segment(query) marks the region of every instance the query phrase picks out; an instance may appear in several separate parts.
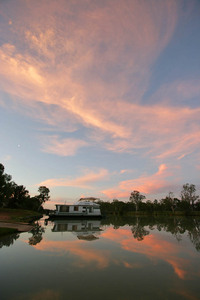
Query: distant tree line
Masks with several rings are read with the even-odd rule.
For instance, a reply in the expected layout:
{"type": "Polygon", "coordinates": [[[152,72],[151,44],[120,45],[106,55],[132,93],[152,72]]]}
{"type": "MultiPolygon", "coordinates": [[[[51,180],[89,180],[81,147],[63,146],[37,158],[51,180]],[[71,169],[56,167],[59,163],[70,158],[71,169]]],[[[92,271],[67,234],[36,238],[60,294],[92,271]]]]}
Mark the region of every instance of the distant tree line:
{"type": "Polygon", "coordinates": [[[146,197],[139,192],[135,190],[136,191],[131,192],[128,202],[124,202],[114,198],[112,202],[99,201],[100,206],[103,213],[108,214],[116,214],[121,215],[126,214],[129,212],[133,212],[140,213],[145,212],[152,213],[171,212],[172,214],[178,212],[185,212],[185,214],[191,214],[196,211],[200,211],[200,199],[198,195],[196,195],[196,188],[194,184],[187,183],[183,185],[182,190],[180,195],[180,199],[176,198],[171,191],[166,197],[159,200],[155,199],[154,201],[146,200],[145,201],[146,197]]]}
{"type": "Polygon", "coordinates": [[[36,211],[40,211],[44,210],[42,205],[50,198],[49,193],[50,192],[48,188],[44,186],[40,186],[38,189],[39,194],[33,197],[30,196],[29,192],[26,188],[26,187],[22,185],[18,185],[13,181],[12,180],[12,176],[5,173],[4,171],[4,167],[0,162],[0,207],[5,208],[16,208],[32,210],[36,211]]]}

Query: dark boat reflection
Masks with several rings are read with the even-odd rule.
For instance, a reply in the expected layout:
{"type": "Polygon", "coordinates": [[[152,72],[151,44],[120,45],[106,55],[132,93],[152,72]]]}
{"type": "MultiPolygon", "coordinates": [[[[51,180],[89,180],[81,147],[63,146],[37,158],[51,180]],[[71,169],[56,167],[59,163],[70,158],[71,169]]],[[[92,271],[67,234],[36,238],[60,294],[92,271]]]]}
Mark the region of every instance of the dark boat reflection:
{"type": "Polygon", "coordinates": [[[70,220],[62,219],[64,220],[59,219],[53,221],[54,226],[53,227],[52,232],[71,232],[75,235],[76,235],[78,239],[82,240],[91,241],[99,239],[100,234],[103,229],[101,227],[101,221],[99,220],[92,220],[84,219],[78,220],[68,219],[70,220]]]}

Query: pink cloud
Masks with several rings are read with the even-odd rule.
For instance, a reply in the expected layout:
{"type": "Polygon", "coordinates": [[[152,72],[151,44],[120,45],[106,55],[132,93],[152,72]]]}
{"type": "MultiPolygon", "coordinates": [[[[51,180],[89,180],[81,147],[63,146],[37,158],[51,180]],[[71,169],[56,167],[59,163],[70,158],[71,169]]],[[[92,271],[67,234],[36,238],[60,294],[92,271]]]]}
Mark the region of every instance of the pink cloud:
{"type": "Polygon", "coordinates": [[[61,156],[71,156],[76,154],[79,148],[84,147],[88,145],[87,142],[83,141],[83,140],[71,138],[61,139],[60,140],[58,136],[45,136],[42,140],[42,142],[44,145],[42,150],[45,152],[58,155],[61,156]]]}
{"type": "MultiPolygon", "coordinates": [[[[10,24],[5,35],[5,39],[9,35],[9,42],[0,47],[0,86],[2,90],[13,96],[12,108],[18,110],[55,127],[59,127],[63,132],[74,130],[83,125],[87,130],[86,136],[88,145],[92,144],[96,130],[101,131],[101,141],[98,136],[95,141],[108,150],[118,152],[136,152],[141,149],[152,157],[161,160],[165,157],[172,157],[179,158],[198,149],[200,144],[199,139],[200,125],[198,125],[200,109],[175,107],[174,103],[181,97],[186,98],[199,95],[199,79],[180,81],[163,87],[151,97],[155,105],[142,105],[141,100],[149,86],[151,75],[151,67],[162,51],[168,44],[174,32],[179,15],[177,11],[181,9],[177,1],[159,1],[149,0],[144,3],[139,1],[119,1],[109,0],[104,7],[90,1],[81,7],[70,2],[59,1],[56,5],[51,1],[40,1],[40,7],[33,5],[32,2],[22,1],[23,9],[19,9],[17,4],[7,19],[10,24]],[[130,93],[133,95],[130,101],[125,95],[130,93]],[[62,15],[59,13],[62,6],[62,15]]],[[[59,155],[74,155],[79,147],[85,146],[82,140],[73,140],[70,148],[64,146],[69,146],[69,139],[45,145],[44,150],[59,155]]],[[[2,99],[0,104],[6,106],[2,99]]]]}
{"type": "MultiPolygon", "coordinates": [[[[93,100],[87,100],[94,94],[101,100],[122,95],[128,87],[125,78],[131,66],[134,74],[135,94],[142,96],[138,85],[141,89],[141,83],[148,82],[148,67],[168,42],[173,33],[177,18],[177,3],[162,2],[158,4],[151,0],[143,6],[137,1],[118,3],[114,1],[108,1],[105,7],[96,5],[84,6],[80,9],[78,5],[72,7],[71,3],[60,1],[60,5],[55,6],[53,2],[47,4],[41,0],[40,7],[35,6],[30,3],[24,3],[23,11],[16,9],[13,15],[9,33],[16,36],[26,47],[22,50],[21,44],[6,44],[1,47],[1,74],[4,79],[4,89],[22,98],[40,102],[59,104],[62,108],[64,102],[68,102],[64,108],[79,116],[85,123],[105,129],[104,123],[92,114],[92,110],[87,116],[87,108],[92,106],[93,100]],[[119,61],[119,57],[123,57],[123,70],[112,77],[113,82],[101,79],[106,75],[108,64],[112,65],[119,61]],[[88,68],[95,66],[97,73],[89,73],[88,68]],[[65,20],[59,17],[61,5],[65,20]],[[106,46],[106,51],[102,51],[100,46],[103,42],[106,46]],[[71,100],[75,97],[77,105],[71,106],[71,100]],[[128,53],[124,52],[124,44],[130,49],[128,53]],[[15,89],[10,90],[10,82],[15,85],[15,89]],[[82,101],[83,102],[82,113],[78,110],[82,101]],[[32,14],[26,14],[31,10],[32,14]]],[[[94,114],[99,110],[95,109],[94,114]]],[[[114,127],[118,128],[116,123],[114,127]]]]}
{"type": "Polygon", "coordinates": [[[91,184],[99,181],[105,180],[108,175],[108,171],[105,169],[101,169],[96,172],[90,171],[91,170],[86,170],[84,175],[74,179],[65,178],[55,179],[48,179],[40,183],[39,185],[45,185],[49,187],[64,186],[78,187],[85,188],[92,188],[91,184]]]}
{"type": "Polygon", "coordinates": [[[115,110],[112,115],[116,115],[119,110],[121,114],[121,118],[124,118],[124,123],[129,130],[130,138],[118,139],[120,138],[113,139],[112,142],[106,144],[107,148],[112,151],[123,152],[128,152],[132,151],[137,153],[139,149],[144,149],[148,155],[151,155],[158,158],[169,157],[173,157],[177,158],[183,154],[193,152],[196,148],[197,150],[200,143],[200,134],[199,136],[200,126],[198,123],[198,116],[200,112],[199,108],[191,109],[193,108],[187,108],[164,106],[160,105],[144,106],[134,104],[120,103],[110,110],[115,110]]]}
{"type": "Polygon", "coordinates": [[[109,198],[120,198],[129,197],[131,191],[136,190],[140,191],[142,193],[147,194],[158,193],[164,190],[164,192],[169,185],[168,179],[172,174],[165,164],[161,164],[159,167],[158,171],[154,174],[150,175],[144,175],[138,178],[119,182],[118,186],[114,187],[110,189],[104,190],[101,192],[104,194],[109,198]]]}
{"type": "Polygon", "coordinates": [[[120,172],[120,174],[130,173],[134,172],[132,170],[128,169],[122,169],[120,172]]]}

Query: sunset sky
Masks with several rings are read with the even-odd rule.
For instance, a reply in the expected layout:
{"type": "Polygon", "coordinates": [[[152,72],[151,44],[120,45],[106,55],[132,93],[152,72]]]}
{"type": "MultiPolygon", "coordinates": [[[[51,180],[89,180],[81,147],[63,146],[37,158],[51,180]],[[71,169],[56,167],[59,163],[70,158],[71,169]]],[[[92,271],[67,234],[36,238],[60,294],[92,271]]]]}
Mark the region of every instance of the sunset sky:
{"type": "Polygon", "coordinates": [[[160,199],[171,191],[179,198],[182,185],[188,182],[196,185],[198,194],[200,194],[200,1],[195,0],[45,0],[0,0],[0,161],[5,167],[6,173],[11,174],[15,183],[25,185],[32,195],[37,194],[38,185],[46,185],[50,190],[51,202],[73,202],[83,196],[92,196],[107,200],[115,198],[127,201],[132,190],[138,190],[149,199],[160,199]]]}

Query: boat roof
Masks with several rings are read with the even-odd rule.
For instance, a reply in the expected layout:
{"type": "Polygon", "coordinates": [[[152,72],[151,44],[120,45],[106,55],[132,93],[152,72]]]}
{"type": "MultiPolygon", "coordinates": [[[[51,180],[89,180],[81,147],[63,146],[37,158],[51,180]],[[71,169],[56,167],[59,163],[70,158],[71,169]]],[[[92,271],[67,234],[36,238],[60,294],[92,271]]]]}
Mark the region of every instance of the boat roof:
{"type": "Polygon", "coordinates": [[[89,201],[93,202],[97,200],[101,200],[99,198],[93,197],[82,197],[84,198],[80,198],[79,201],[89,201]]]}
{"type": "Polygon", "coordinates": [[[99,207],[99,204],[94,202],[100,200],[99,198],[91,197],[84,197],[86,198],[81,198],[76,202],[72,204],[56,204],[56,206],[75,206],[73,205],[78,206],[94,206],[99,207]]]}
{"type": "Polygon", "coordinates": [[[88,206],[99,207],[99,204],[97,203],[85,200],[86,201],[81,200],[83,201],[77,201],[76,203],[72,204],[56,204],[56,206],[88,206]]]}
{"type": "Polygon", "coordinates": [[[84,206],[99,206],[99,204],[86,200],[81,200],[83,201],[79,201],[73,204],[73,205],[84,206]]]}

